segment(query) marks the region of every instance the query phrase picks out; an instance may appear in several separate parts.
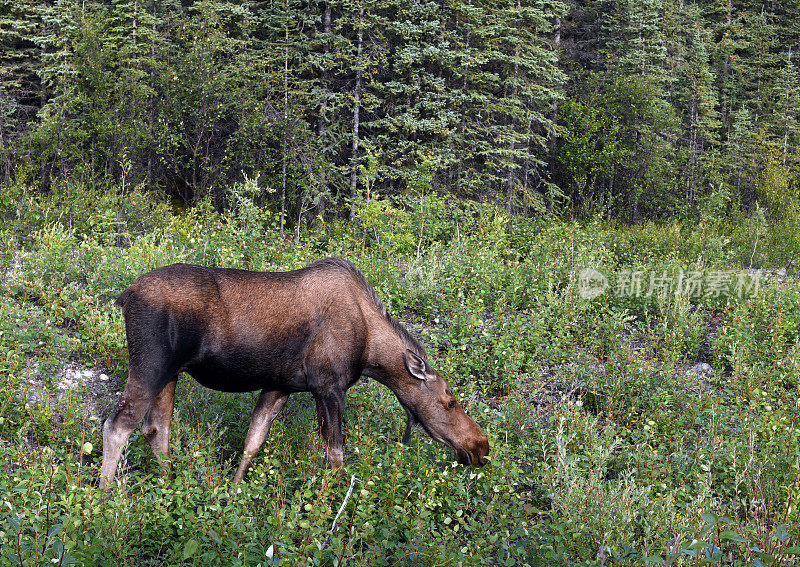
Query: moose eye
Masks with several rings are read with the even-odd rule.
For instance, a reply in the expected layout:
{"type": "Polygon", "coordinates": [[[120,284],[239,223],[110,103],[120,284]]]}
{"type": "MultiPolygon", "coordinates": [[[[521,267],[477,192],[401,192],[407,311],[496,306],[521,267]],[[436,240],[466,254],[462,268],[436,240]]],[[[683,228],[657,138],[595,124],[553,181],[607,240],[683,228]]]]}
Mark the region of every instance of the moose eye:
{"type": "Polygon", "coordinates": [[[448,405],[448,409],[451,410],[453,410],[454,409],[456,405],[456,401],[455,400],[451,400],[448,405]]]}

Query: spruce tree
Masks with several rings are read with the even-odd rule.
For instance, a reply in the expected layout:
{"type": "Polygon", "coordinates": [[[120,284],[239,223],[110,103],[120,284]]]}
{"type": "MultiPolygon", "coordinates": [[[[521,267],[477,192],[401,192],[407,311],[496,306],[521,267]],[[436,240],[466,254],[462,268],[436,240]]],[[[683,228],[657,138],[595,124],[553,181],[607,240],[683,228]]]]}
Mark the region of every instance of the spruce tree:
{"type": "Polygon", "coordinates": [[[800,75],[797,68],[792,60],[792,54],[789,50],[784,56],[785,60],[784,64],[780,70],[775,82],[773,95],[776,100],[775,104],[776,112],[775,121],[777,128],[777,136],[781,150],[783,167],[785,167],[790,153],[796,153],[791,150],[797,138],[798,128],[798,115],[800,111],[800,75]]]}
{"type": "Polygon", "coordinates": [[[683,143],[687,153],[686,183],[686,196],[691,206],[697,194],[699,185],[704,178],[703,163],[705,154],[718,140],[718,130],[719,124],[717,107],[718,101],[706,46],[708,41],[707,32],[696,24],[687,49],[686,58],[679,69],[677,92],[677,101],[680,105],[684,119],[685,136],[683,143]]]}
{"type": "Polygon", "coordinates": [[[35,119],[37,112],[43,103],[43,93],[38,73],[41,67],[41,52],[34,39],[40,32],[42,24],[41,16],[46,5],[35,0],[0,0],[0,180],[10,180],[16,167],[22,139],[35,119]]]}

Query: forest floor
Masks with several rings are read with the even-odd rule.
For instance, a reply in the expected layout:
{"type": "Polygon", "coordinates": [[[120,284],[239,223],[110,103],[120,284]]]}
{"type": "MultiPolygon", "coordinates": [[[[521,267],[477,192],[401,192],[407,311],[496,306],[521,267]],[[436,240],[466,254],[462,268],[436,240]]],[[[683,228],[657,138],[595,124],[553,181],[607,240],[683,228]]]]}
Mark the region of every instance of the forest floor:
{"type": "Polygon", "coordinates": [[[752,240],[733,238],[726,229],[649,225],[626,227],[510,217],[490,207],[467,213],[398,211],[392,219],[366,217],[304,232],[296,243],[278,239],[272,227],[202,208],[177,217],[156,205],[136,217],[136,227],[119,247],[120,226],[99,227],[89,221],[107,206],[116,219],[116,204],[94,201],[65,221],[16,214],[0,240],[0,424],[0,565],[56,564],[409,565],[693,565],[709,561],[724,565],[798,565],[800,515],[800,282],[794,273],[765,270],[756,294],[691,297],[679,294],[581,297],[574,282],[584,265],[607,273],[708,274],[737,270],[752,256],[752,240]],[[140,273],[177,261],[263,270],[294,269],[326,255],[344,256],[357,264],[388,307],[426,347],[432,362],[489,437],[491,463],[482,469],[456,466],[448,450],[416,431],[407,447],[399,443],[406,417],[390,390],[372,381],[361,381],[349,391],[346,410],[346,460],[342,473],[320,466],[321,448],[311,396],[292,395],[244,485],[231,485],[256,395],[208,391],[189,378],[179,380],[171,442],[172,480],[163,478],[141,433],[133,433],[112,491],[97,490],[102,422],[117,400],[127,373],[124,321],[113,300],[140,273]],[[331,527],[344,502],[336,531],[331,527]]]}

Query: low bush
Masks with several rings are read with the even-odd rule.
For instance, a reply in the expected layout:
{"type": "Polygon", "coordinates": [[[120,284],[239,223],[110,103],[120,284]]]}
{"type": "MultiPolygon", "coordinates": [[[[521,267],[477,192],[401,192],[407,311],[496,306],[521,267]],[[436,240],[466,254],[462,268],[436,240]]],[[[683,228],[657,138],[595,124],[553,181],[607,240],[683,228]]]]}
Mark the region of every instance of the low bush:
{"type": "Polygon", "coordinates": [[[376,198],[361,207],[355,223],[320,222],[280,237],[275,214],[258,207],[258,179],[229,188],[230,209],[220,214],[207,201],[177,215],[137,192],[103,194],[78,187],[56,188],[46,197],[8,186],[3,203],[15,201],[17,208],[4,208],[0,268],[0,564],[392,565],[797,565],[800,494],[797,394],[800,359],[800,284],[794,279],[768,278],[747,293],[621,293],[615,287],[621,274],[680,274],[736,271],[752,243],[725,225],[574,223],[551,218],[521,219],[485,205],[450,203],[430,194],[392,205],[376,198]],[[347,396],[345,469],[339,473],[322,467],[312,397],[296,394],[277,420],[246,484],[231,485],[255,395],[212,393],[186,377],[180,379],[171,445],[174,479],[164,478],[140,432],[132,435],[115,489],[105,494],[95,488],[102,444],[101,425],[127,372],[123,320],[113,300],[140,273],[177,261],[262,270],[295,268],[330,253],[354,260],[391,310],[425,343],[433,362],[490,438],[491,463],[481,470],[455,466],[448,451],[418,431],[407,448],[399,444],[405,416],[390,391],[374,382],[360,382],[347,396]],[[106,372],[109,386],[64,385],[67,365],[106,372]],[[607,275],[610,287],[596,297],[586,296],[580,277],[585,267],[607,275]],[[78,203],[70,214],[56,212],[66,203],[78,203]]]}

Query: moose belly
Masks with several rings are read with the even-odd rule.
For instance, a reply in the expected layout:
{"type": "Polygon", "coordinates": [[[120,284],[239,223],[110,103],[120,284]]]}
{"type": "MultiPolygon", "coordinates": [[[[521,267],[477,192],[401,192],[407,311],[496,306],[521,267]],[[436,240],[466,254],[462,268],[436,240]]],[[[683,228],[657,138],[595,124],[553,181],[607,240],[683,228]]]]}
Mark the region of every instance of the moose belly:
{"type": "Polygon", "coordinates": [[[242,392],[269,389],[288,391],[303,391],[307,389],[307,382],[301,358],[297,356],[271,356],[275,353],[245,349],[231,349],[224,353],[216,353],[191,362],[185,366],[185,370],[202,385],[212,389],[228,392],[242,392]]]}
{"type": "Polygon", "coordinates": [[[240,392],[270,389],[292,392],[307,390],[304,362],[311,333],[307,322],[296,322],[292,325],[259,327],[253,323],[246,325],[241,324],[226,332],[213,333],[206,331],[183,367],[194,378],[203,385],[212,389],[230,392],[240,392]]]}

